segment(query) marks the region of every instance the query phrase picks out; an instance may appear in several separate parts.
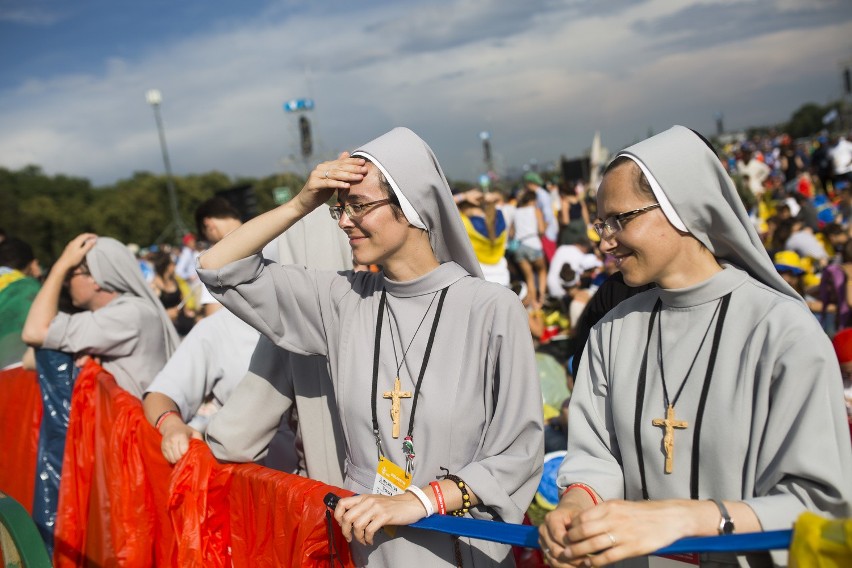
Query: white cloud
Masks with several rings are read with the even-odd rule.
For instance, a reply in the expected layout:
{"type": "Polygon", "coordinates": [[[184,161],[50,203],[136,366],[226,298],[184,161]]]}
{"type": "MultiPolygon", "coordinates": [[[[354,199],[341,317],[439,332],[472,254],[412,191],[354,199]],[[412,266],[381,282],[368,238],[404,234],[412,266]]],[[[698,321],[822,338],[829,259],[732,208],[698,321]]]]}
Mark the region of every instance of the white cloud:
{"type": "Polygon", "coordinates": [[[31,7],[6,8],[0,7],[0,22],[4,22],[32,26],[50,26],[63,19],[63,14],[60,12],[37,7],[31,7]]]}
{"type": "MultiPolygon", "coordinates": [[[[850,30],[847,22],[769,33],[685,52],[660,47],[659,38],[638,32],[634,23],[673,15],[682,4],[661,1],[617,4],[614,12],[591,12],[601,6],[584,2],[543,4],[540,12],[506,12],[495,16],[494,5],[472,0],[446,1],[440,10],[421,9],[404,2],[373,8],[368,3],[346,13],[280,12],[283,16],[257,18],[254,23],[202,32],[132,57],[110,57],[95,73],[26,81],[12,91],[0,92],[0,165],[15,168],[36,162],[50,172],[84,176],[105,184],[140,170],[163,170],[153,116],[143,97],[148,88],[160,88],[164,98],[161,108],[173,167],[177,174],[217,169],[233,175],[264,176],[282,169],[287,156],[298,152],[293,115],[285,114],[280,105],[289,98],[312,96],[318,105],[312,115],[319,160],[361,143],[397,125],[408,125],[431,143],[450,177],[473,179],[482,168],[479,130],[491,130],[497,161],[511,165],[577,155],[588,149],[595,130],[602,130],[604,143],[612,149],[680,121],[710,132],[715,111],[723,111],[731,127],[782,120],[808,99],[823,103],[836,92],[836,62],[845,52],[850,30]],[[431,28],[443,39],[436,43],[431,28]]],[[[738,2],[719,2],[719,11],[738,2]]]]}

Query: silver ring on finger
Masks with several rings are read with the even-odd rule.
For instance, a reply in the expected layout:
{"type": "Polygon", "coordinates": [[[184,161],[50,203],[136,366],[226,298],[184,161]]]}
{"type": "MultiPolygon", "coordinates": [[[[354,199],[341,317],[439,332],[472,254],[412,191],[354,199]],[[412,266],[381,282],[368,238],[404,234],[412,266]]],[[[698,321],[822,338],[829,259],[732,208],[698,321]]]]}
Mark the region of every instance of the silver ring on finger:
{"type": "Polygon", "coordinates": [[[612,547],[616,546],[617,542],[616,538],[611,533],[607,532],[606,534],[609,538],[611,542],[611,547],[612,547]]]}
{"type": "Polygon", "coordinates": [[[324,178],[328,179],[329,177],[330,170],[326,170],[324,176],[324,178]]]}

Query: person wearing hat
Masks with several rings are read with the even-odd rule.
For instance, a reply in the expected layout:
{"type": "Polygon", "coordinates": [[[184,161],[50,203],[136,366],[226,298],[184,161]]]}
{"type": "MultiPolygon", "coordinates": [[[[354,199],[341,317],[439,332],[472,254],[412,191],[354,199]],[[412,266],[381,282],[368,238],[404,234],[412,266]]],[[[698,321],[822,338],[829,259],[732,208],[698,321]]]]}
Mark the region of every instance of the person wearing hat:
{"type": "Polygon", "coordinates": [[[536,206],[541,212],[544,219],[545,227],[544,234],[540,236],[545,257],[549,263],[555,253],[559,230],[559,225],[554,211],[554,207],[550,193],[543,187],[544,183],[542,178],[538,173],[530,171],[523,175],[524,188],[530,192],[534,192],[536,196],[536,206]]]}
{"type": "Polygon", "coordinates": [[[71,240],[51,269],[29,311],[22,334],[23,339],[28,345],[99,358],[103,368],[114,376],[118,385],[140,399],[145,389],[175,350],[179,342],[177,332],[160,301],[146,282],[133,255],[126,246],[115,239],[84,233],[71,240]],[[74,305],[83,311],[72,315],[59,311],[59,297],[63,286],[67,287],[74,305]]]}
{"type": "MultiPolygon", "coordinates": [[[[682,538],[788,529],[805,510],[835,517],[852,515],[852,455],[836,357],[826,336],[800,296],[778,275],[732,183],[708,141],[690,129],[677,126],[621,151],[606,169],[597,197],[601,251],[614,256],[626,284],[635,287],[653,282],[657,286],[621,302],[592,328],[578,372],[569,412],[567,453],[559,472],[560,503],[540,527],[540,543],[551,566],[602,565],[648,566],[647,555],[682,538]]],[[[767,553],[753,556],[713,553],[694,559],[704,565],[768,565],[767,553]]],[[[786,566],[786,550],[771,551],[773,563],[786,566]]]]}
{"type": "MultiPolygon", "coordinates": [[[[507,566],[513,563],[510,546],[405,527],[434,512],[520,523],[538,485],[543,463],[542,399],[526,311],[511,289],[484,280],[444,175],[431,148],[412,131],[398,127],[352,152],[316,166],[300,193],[289,202],[244,224],[199,258],[199,275],[224,305],[278,345],[294,352],[328,356],[347,457],[345,487],[358,495],[341,499],[334,511],[357,565],[384,566],[507,566]],[[337,203],[330,211],[348,237],[355,263],[381,265],[381,272],[330,272],[264,262],[257,252],[304,215],[331,199],[337,193],[337,203]],[[387,524],[398,527],[393,533],[381,530],[387,524]]],[[[218,453],[216,433],[211,426],[207,433],[208,442],[218,453]]]]}

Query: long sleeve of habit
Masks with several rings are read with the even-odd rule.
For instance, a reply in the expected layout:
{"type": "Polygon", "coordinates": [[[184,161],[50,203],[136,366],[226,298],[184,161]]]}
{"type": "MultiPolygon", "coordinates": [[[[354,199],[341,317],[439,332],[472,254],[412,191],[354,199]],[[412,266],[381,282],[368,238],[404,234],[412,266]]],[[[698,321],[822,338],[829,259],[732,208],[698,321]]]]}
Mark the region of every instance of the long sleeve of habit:
{"type": "MultiPolygon", "coordinates": [[[[276,344],[294,352],[326,355],[346,449],[346,489],[361,493],[371,492],[378,461],[370,407],[375,407],[384,456],[398,464],[405,464],[402,439],[410,430],[416,454],[412,483],[423,487],[441,475],[444,468],[464,479],[481,502],[469,512],[472,517],[520,523],[541,477],[543,454],[542,398],[527,316],[516,295],[504,287],[474,277],[454,262],[448,262],[414,281],[394,282],[377,273],[326,272],[262,263],[257,256],[235,262],[217,271],[199,270],[201,278],[224,305],[276,344]],[[404,390],[413,392],[426,357],[428,337],[436,319],[435,337],[414,412],[413,397],[400,400],[400,436],[393,438],[390,401],[382,394],[393,389],[398,376],[404,390]],[[378,359],[377,396],[371,401],[378,309],[383,289],[387,294],[378,359]],[[444,288],[448,293],[439,319],[435,300],[444,288]],[[400,362],[402,344],[407,354],[400,362]],[[392,342],[397,341],[397,357],[392,342]]],[[[354,546],[359,562],[381,558],[378,565],[400,565],[425,549],[452,564],[454,556],[450,538],[402,528],[394,540],[378,535],[374,547],[354,546]]],[[[285,394],[267,383],[244,395],[239,388],[232,398],[247,396],[240,405],[263,405],[273,399],[278,417],[285,394]]],[[[506,546],[471,540],[471,555],[496,560],[501,564],[509,561],[506,546]]],[[[267,439],[251,436],[240,458],[254,458],[267,439]]],[[[231,436],[221,424],[211,424],[208,437],[231,436]]],[[[273,421],[262,410],[259,420],[273,421]]]]}

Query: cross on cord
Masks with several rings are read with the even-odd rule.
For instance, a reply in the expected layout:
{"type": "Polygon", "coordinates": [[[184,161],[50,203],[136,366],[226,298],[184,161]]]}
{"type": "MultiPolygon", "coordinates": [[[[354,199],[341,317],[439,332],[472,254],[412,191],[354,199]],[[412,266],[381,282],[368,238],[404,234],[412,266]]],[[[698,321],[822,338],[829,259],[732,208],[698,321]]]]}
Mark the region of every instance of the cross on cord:
{"type": "Polygon", "coordinates": [[[383,398],[388,399],[392,399],[391,411],[390,412],[393,423],[392,438],[398,438],[400,433],[399,423],[400,415],[400,398],[411,398],[413,394],[409,391],[400,391],[400,378],[396,377],[393,391],[387,391],[383,393],[383,398]]]}
{"type": "Polygon", "coordinates": [[[673,405],[668,405],[665,419],[658,418],[651,421],[654,426],[660,426],[665,428],[665,432],[663,440],[664,449],[666,454],[665,465],[665,473],[670,474],[673,470],[674,434],[674,428],[685,429],[688,427],[688,422],[675,420],[674,409],[673,405]]]}

